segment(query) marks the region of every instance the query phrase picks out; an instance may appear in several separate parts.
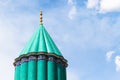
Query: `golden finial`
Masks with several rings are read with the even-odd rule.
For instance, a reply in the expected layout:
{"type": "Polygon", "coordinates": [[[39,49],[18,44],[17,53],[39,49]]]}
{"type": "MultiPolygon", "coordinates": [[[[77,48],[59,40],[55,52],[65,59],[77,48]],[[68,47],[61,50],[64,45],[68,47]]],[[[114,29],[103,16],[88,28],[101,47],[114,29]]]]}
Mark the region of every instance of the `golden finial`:
{"type": "Polygon", "coordinates": [[[42,17],[42,9],[40,12],[40,24],[44,24],[41,22],[43,22],[42,17]]]}

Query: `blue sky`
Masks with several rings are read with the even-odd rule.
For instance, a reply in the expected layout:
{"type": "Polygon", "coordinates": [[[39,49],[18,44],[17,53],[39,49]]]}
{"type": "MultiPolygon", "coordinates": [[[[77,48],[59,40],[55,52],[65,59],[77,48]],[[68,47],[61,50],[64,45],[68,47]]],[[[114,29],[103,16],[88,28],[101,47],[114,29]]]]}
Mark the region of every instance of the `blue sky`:
{"type": "Polygon", "coordinates": [[[0,48],[1,52],[0,61],[1,66],[0,70],[1,80],[13,80],[14,76],[14,68],[13,63],[15,58],[17,57],[24,46],[26,42],[27,42],[34,32],[38,27],[39,23],[39,17],[40,9],[44,10],[43,11],[43,17],[44,25],[47,30],[61,51],[64,56],[68,61],[69,66],[67,69],[68,80],[120,80],[120,25],[120,1],[118,0],[34,0],[36,1],[30,0],[0,0],[0,48]]]}

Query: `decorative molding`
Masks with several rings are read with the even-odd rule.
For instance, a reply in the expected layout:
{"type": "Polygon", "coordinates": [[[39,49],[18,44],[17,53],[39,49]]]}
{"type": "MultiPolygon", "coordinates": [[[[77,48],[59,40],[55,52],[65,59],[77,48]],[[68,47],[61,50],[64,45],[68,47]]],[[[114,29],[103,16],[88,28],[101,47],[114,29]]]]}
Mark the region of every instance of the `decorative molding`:
{"type": "Polygon", "coordinates": [[[58,64],[60,64],[65,67],[67,67],[68,66],[66,58],[65,60],[63,56],[59,56],[52,53],[38,52],[40,53],[31,53],[22,55],[15,59],[14,64],[14,66],[18,66],[25,62],[31,61],[35,61],[42,60],[52,61],[58,64]]]}
{"type": "Polygon", "coordinates": [[[37,59],[37,57],[35,56],[29,56],[29,61],[36,61],[37,59]]]}
{"type": "Polygon", "coordinates": [[[47,56],[45,55],[38,55],[38,60],[47,60],[47,56]]]}
{"type": "Polygon", "coordinates": [[[16,64],[16,66],[19,66],[21,63],[21,61],[17,61],[16,64]]]}
{"type": "Polygon", "coordinates": [[[56,62],[56,58],[53,56],[49,56],[48,59],[48,61],[51,61],[56,62]]]}
{"type": "Polygon", "coordinates": [[[28,62],[28,58],[25,57],[21,59],[21,63],[28,62]]]}
{"type": "Polygon", "coordinates": [[[62,64],[62,61],[59,59],[57,59],[56,63],[61,64],[62,64]]]}

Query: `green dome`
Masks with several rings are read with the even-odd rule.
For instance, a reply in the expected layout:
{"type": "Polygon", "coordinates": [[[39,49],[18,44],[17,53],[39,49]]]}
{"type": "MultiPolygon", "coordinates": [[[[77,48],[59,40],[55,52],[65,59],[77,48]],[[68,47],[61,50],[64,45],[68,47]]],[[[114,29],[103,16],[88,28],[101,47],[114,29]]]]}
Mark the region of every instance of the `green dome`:
{"type": "Polygon", "coordinates": [[[42,24],[40,25],[39,26],[39,27],[35,32],[24,48],[21,52],[20,55],[32,53],[30,52],[45,52],[49,54],[51,54],[49,53],[55,54],[59,56],[62,56],[61,52],[59,50],[51,38],[49,34],[46,30],[42,24]]]}

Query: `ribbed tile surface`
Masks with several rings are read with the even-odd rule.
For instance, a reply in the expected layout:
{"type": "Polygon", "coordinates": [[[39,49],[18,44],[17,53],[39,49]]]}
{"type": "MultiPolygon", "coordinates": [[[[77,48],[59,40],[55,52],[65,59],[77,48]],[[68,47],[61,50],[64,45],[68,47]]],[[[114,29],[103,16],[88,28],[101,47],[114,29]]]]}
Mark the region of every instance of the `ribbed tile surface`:
{"type": "Polygon", "coordinates": [[[24,48],[21,52],[20,55],[24,54],[28,54],[32,52],[42,52],[53,53],[59,56],[62,56],[61,52],[59,50],[55,44],[50,36],[46,30],[43,25],[39,25],[39,27],[28,42],[24,48]]]}

